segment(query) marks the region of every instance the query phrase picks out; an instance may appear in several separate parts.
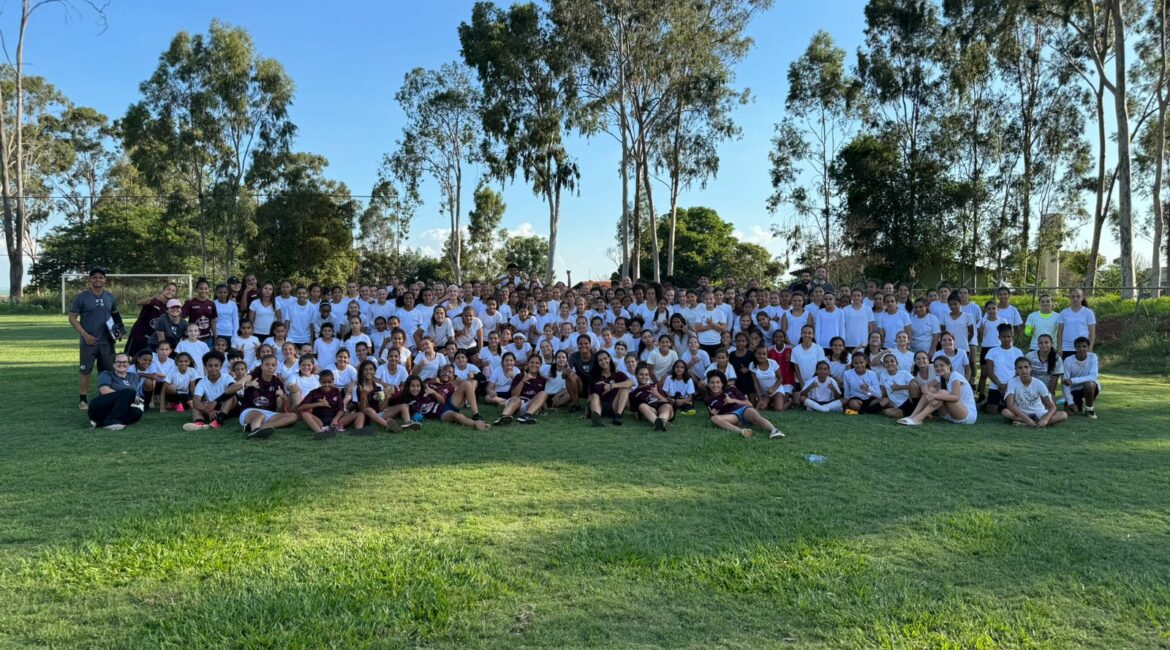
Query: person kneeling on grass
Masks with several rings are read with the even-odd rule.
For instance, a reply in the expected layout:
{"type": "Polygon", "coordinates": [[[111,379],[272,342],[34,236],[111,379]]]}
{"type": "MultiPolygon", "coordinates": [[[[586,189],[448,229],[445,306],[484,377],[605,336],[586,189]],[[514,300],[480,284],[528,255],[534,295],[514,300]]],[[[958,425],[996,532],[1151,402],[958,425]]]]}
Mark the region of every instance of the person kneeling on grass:
{"type": "Polygon", "coordinates": [[[424,383],[417,375],[408,378],[400,401],[409,407],[412,418],[415,422],[427,419],[457,424],[482,431],[491,427],[474,412],[472,419],[462,414],[457,406],[467,400],[466,387],[455,388],[453,368],[448,365],[439,369],[437,378],[424,383]]]}
{"type": "Polygon", "coordinates": [[[1032,363],[1027,357],[1021,356],[1015,362],[1015,376],[1007,384],[1005,402],[1001,415],[1015,426],[1042,427],[1054,425],[1067,419],[1068,415],[1058,410],[1046,385],[1039,380],[1032,377],[1032,363]]]}
{"type": "Polygon", "coordinates": [[[505,402],[501,416],[494,424],[502,426],[508,425],[514,420],[524,424],[536,424],[536,416],[545,405],[548,395],[545,389],[548,381],[541,372],[541,359],[539,355],[533,355],[526,360],[524,371],[513,378],[510,393],[510,398],[505,402]]]}
{"type": "Polygon", "coordinates": [[[595,354],[597,367],[588,401],[590,418],[594,427],[603,427],[601,417],[611,417],[613,425],[622,426],[622,416],[629,402],[629,392],[633,384],[633,380],[615,367],[612,357],[602,349],[595,354]]]}
{"type": "Polygon", "coordinates": [[[713,424],[722,429],[738,433],[746,438],[753,435],[753,430],[744,425],[752,424],[770,430],[769,438],[785,438],[784,434],[759,413],[739,390],[728,383],[725,375],[716,369],[707,373],[706,382],[708,393],[705,399],[713,424]]]}
{"type": "Polygon", "coordinates": [[[118,354],[113,357],[113,370],[103,370],[99,376],[98,396],[86,405],[91,427],[102,427],[109,430],[120,430],[138,421],[143,416],[144,406],[137,394],[137,377],[129,372],[130,360],[126,354],[118,354]]]}
{"type": "Polygon", "coordinates": [[[285,411],[288,400],[282,379],[276,374],[278,362],[275,356],[270,354],[263,357],[259,366],[247,379],[242,401],[244,408],[239,418],[248,439],[266,439],[271,437],[277,428],[289,427],[296,423],[300,417],[295,413],[285,411]]]}
{"type": "Polygon", "coordinates": [[[1095,401],[1101,390],[1099,381],[1098,360],[1097,355],[1090,351],[1091,343],[1087,337],[1078,337],[1074,342],[1075,354],[1064,359],[1065,376],[1062,380],[1067,396],[1067,408],[1070,413],[1075,413],[1082,409],[1086,416],[1096,420],[1095,401]]]}
{"type": "Polygon", "coordinates": [[[307,393],[296,407],[300,416],[314,433],[314,439],[321,440],[329,438],[337,433],[344,432],[347,425],[355,423],[355,431],[364,427],[364,413],[345,410],[345,402],[343,393],[335,385],[334,373],[330,370],[323,370],[319,376],[319,386],[307,393]]]}
{"type": "Polygon", "coordinates": [[[183,425],[184,430],[198,430],[206,428],[220,428],[228,415],[237,405],[236,392],[244,389],[246,382],[236,381],[227,373],[223,373],[224,356],[215,350],[204,355],[202,360],[205,376],[197,382],[191,399],[193,421],[183,425]]]}
{"type": "MultiPolygon", "coordinates": [[[[642,419],[652,423],[655,431],[666,431],[675,414],[672,402],[658,387],[654,379],[654,374],[651,366],[644,363],[638,366],[635,372],[637,386],[630,392],[630,400],[634,404],[637,413],[642,419]]],[[[675,366],[682,364],[682,369],[685,376],[685,364],[681,361],[676,361],[675,366]]]]}
{"type": "Polygon", "coordinates": [[[946,421],[959,424],[974,424],[977,418],[977,407],[971,385],[963,375],[954,371],[951,361],[948,357],[944,356],[934,359],[934,366],[937,373],[937,387],[933,382],[923,387],[923,394],[913,414],[898,420],[898,423],[911,426],[921,425],[926,418],[936,412],[946,421]]]}

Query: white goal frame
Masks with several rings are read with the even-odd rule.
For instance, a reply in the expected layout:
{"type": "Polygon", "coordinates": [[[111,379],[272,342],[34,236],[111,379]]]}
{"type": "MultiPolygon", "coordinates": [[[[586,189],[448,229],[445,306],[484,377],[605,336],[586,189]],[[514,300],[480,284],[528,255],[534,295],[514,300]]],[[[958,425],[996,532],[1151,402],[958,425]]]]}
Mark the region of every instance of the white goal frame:
{"type": "MultiPolygon", "coordinates": [[[[185,277],[188,290],[186,295],[189,296],[193,295],[193,276],[190,274],[115,274],[106,274],[107,278],[156,278],[172,280],[178,282],[185,277]]],[[[67,314],[68,304],[69,299],[66,294],[66,282],[84,279],[89,276],[85,273],[66,273],[61,276],[60,282],[61,284],[61,314],[67,314]]]]}

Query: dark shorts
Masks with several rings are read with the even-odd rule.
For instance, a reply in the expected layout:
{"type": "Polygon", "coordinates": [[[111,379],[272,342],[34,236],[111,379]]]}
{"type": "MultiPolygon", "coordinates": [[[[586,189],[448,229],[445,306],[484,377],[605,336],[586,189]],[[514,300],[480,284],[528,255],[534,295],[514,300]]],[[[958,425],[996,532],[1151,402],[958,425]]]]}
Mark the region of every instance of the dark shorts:
{"type": "Polygon", "coordinates": [[[1083,388],[1078,388],[1076,389],[1072,389],[1068,391],[1068,401],[1076,406],[1080,407],[1084,405],[1084,392],[1083,388]]]}
{"type": "Polygon", "coordinates": [[[986,405],[993,406],[1002,406],[1004,398],[997,389],[993,389],[988,390],[987,396],[986,405]]]}
{"type": "Polygon", "coordinates": [[[713,359],[716,351],[722,347],[720,344],[700,344],[701,351],[702,350],[708,354],[709,358],[713,359]]]}
{"type": "Polygon", "coordinates": [[[860,402],[860,407],[859,411],[862,413],[874,414],[882,412],[882,408],[878,399],[871,397],[863,400],[855,398],[855,400],[860,402]]]}
{"type": "Polygon", "coordinates": [[[994,348],[988,347],[980,347],[980,364],[986,363],[987,357],[988,352],[994,348]]]}
{"type": "Polygon", "coordinates": [[[90,346],[82,340],[79,347],[80,355],[80,363],[79,367],[80,373],[88,375],[96,364],[98,371],[113,370],[114,350],[113,344],[99,339],[96,345],[90,346]]]}
{"type": "Polygon", "coordinates": [[[904,414],[912,414],[916,406],[916,400],[911,399],[907,399],[906,401],[899,405],[895,407],[899,410],[904,414]]]}
{"type": "Polygon", "coordinates": [[[602,417],[615,417],[617,414],[613,408],[613,402],[602,402],[601,407],[601,413],[602,417]]]}

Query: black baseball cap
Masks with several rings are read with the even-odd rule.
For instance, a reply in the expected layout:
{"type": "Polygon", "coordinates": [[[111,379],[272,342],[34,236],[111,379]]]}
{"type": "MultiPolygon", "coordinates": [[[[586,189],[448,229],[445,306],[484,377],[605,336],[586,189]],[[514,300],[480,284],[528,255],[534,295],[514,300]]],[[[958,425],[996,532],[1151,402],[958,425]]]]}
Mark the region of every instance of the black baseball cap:
{"type": "Polygon", "coordinates": [[[236,276],[232,276],[227,279],[227,283],[228,285],[237,284],[241,284],[241,280],[237,277],[236,276]]]}
{"type": "Polygon", "coordinates": [[[100,274],[105,276],[109,273],[105,267],[94,267],[90,269],[88,276],[92,277],[95,275],[100,274]]]}

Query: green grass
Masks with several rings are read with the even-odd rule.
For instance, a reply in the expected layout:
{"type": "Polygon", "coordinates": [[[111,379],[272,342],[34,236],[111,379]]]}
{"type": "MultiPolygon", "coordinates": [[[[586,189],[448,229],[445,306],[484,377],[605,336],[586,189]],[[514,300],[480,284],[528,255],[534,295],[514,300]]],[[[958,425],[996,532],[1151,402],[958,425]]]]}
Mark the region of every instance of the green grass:
{"type": "Polygon", "coordinates": [[[1097,423],[1082,419],[1040,434],[989,422],[967,428],[928,426],[910,430],[876,418],[782,414],[788,441],[740,440],[691,417],[663,436],[635,423],[595,431],[564,415],[549,416],[540,426],[477,432],[433,423],[417,434],[313,442],[304,428],[281,431],[271,441],[247,443],[237,430],[183,432],[181,415],[156,415],[122,432],[92,431],[75,405],[75,339],[59,317],[2,316],[0,331],[0,647],[474,648],[521,647],[1108,648],[1170,646],[1170,422],[1164,378],[1108,376],[1097,423]],[[821,467],[804,462],[806,452],[829,457],[821,467]]]}

